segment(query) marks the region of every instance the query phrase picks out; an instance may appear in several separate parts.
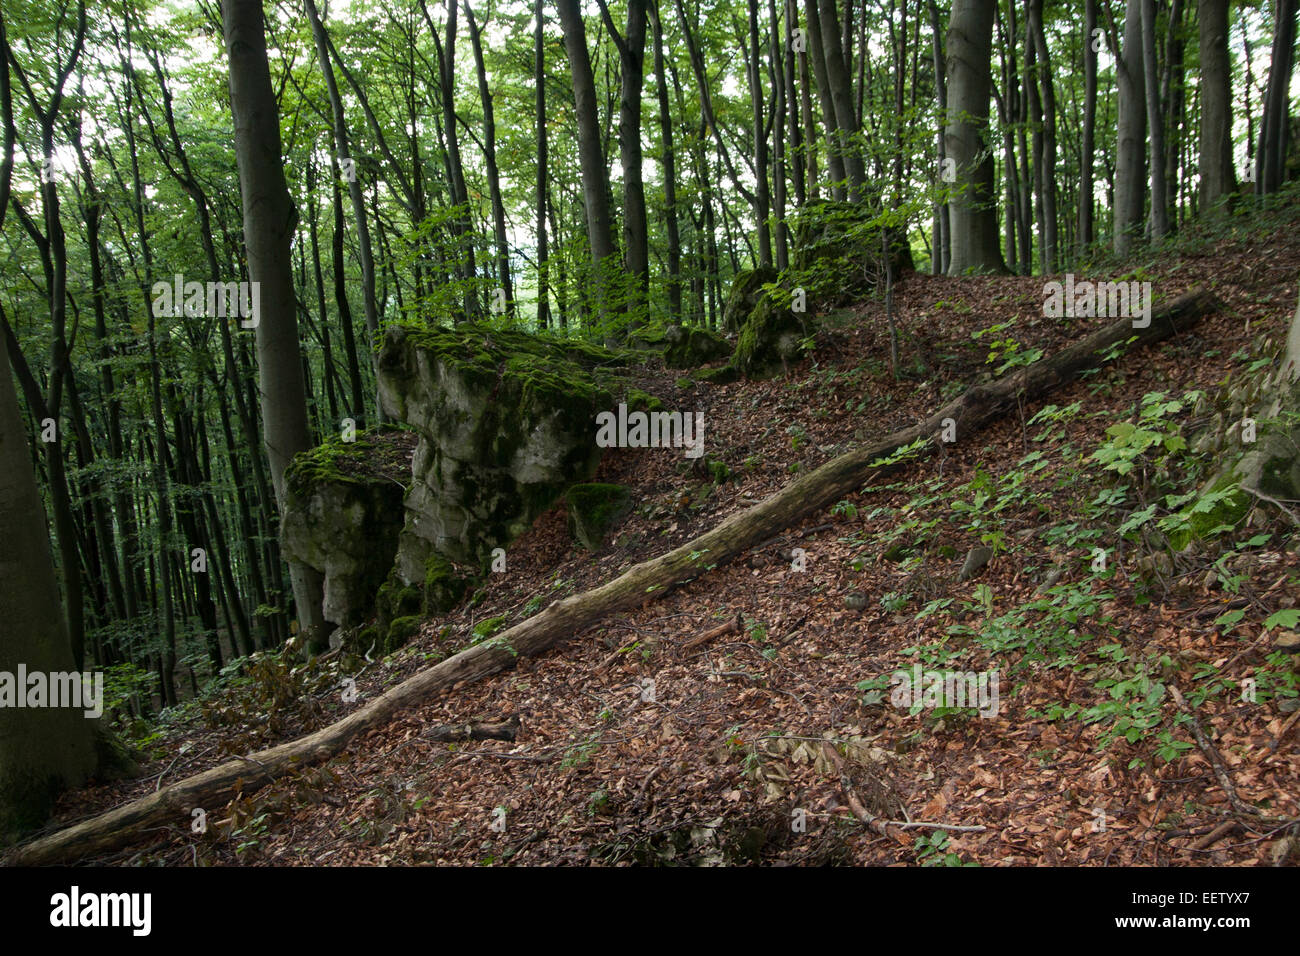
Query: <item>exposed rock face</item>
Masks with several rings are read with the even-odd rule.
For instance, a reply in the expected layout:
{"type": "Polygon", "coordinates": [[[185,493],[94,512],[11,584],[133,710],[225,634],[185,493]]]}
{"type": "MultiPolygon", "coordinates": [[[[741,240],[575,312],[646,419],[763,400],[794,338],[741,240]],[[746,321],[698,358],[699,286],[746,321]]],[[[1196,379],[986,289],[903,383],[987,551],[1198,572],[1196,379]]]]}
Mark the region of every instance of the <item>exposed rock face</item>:
{"type": "Polygon", "coordinates": [[[288,471],[289,497],[280,533],[285,555],[324,574],[324,618],[333,624],[348,627],[360,624],[367,616],[393,562],[404,521],[403,499],[410,476],[409,466],[415,440],[408,432],[389,431],[374,433],[359,432],[355,443],[334,439],[296,458],[288,471]]]}
{"type": "Polygon", "coordinates": [[[407,325],[390,326],[380,351],[379,393],[386,412],[411,426],[419,436],[395,568],[398,579],[406,585],[423,585],[430,558],[439,554],[458,564],[486,569],[493,549],[514,539],[572,483],[590,478],[600,458],[593,428],[596,412],[613,407],[613,379],[607,369],[625,363],[625,357],[598,347],[465,323],[453,329],[425,329],[407,325]]]}

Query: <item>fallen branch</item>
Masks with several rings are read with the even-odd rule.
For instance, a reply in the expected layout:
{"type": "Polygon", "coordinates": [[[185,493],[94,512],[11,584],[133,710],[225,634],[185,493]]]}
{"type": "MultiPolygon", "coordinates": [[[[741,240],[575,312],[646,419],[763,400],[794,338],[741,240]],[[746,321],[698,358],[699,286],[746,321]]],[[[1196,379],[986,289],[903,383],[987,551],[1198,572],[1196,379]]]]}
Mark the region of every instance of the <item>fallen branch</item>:
{"type": "Polygon", "coordinates": [[[1149,326],[1136,330],[1129,319],[1118,320],[1053,355],[995,381],[974,386],[923,421],[847,453],[798,478],[753,507],[733,515],[705,534],[659,557],[640,563],[603,586],[557,601],[538,614],[415,675],[334,724],[245,758],[232,760],[102,814],[13,849],[6,861],[15,865],[38,865],[101,853],[129,843],[146,827],[188,821],[193,807],[214,808],[286,774],[337,755],[353,739],[388,722],[398,711],[427,701],[433,694],[515,666],[520,657],[535,655],[579,633],[611,613],[636,607],[738,556],[809,515],[860,489],[871,477],[888,473],[942,446],[940,430],[955,427],[957,440],[967,440],[981,427],[1022,402],[1038,398],[1104,362],[1102,354],[1135,338],[1136,347],[1159,341],[1191,326],[1217,306],[1209,292],[1195,291],[1172,301],[1151,316],[1149,326]],[[906,456],[895,454],[914,445],[906,456]]]}
{"type": "Polygon", "coordinates": [[[835,766],[840,775],[841,789],[852,813],[865,827],[882,836],[887,836],[889,827],[900,829],[935,829],[956,832],[984,832],[987,828],[982,825],[959,825],[942,823],[882,820],[867,810],[858,798],[849,780],[842,757],[829,742],[823,742],[823,751],[827,757],[835,766]]]}
{"type": "Polygon", "coordinates": [[[731,633],[739,633],[741,629],[741,618],[738,613],[734,618],[712,629],[682,645],[680,649],[683,653],[704,645],[723,635],[731,633]]]}
{"type": "Polygon", "coordinates": [[[493,739],[514,742],[521,722],[516,714],[505,721],[494,723],[446,724],[436,725],[421,733],[422,738],[438,742],[475,741],[493,739]]]}
{"type": "Polygon", "coordinates": [[[1199,746],[1209,762],[1214,773],[1234,810],[1241,815],[1256,817],[1260,815],[1260,811],[1245,804],[1240,798],[1223,762],[1222,757],[1203,731],[1178,687],[1170,682],[1167,686],[1178,708],[1188,717],[1188,721],[1199,746]]]}

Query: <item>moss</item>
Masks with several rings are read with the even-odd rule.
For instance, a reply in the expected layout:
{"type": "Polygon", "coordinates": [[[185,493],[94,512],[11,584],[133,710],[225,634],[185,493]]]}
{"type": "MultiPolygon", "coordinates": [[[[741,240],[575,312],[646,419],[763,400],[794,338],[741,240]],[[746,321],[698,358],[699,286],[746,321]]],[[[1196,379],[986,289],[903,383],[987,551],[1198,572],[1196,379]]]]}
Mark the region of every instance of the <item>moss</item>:
{"type": "Polygon", "coordinates": [[[478,622],[473,629],[473,634],[477,642],[485,640],[503,629],[507,621],[507,617],[503,615],[488,618],[478,622]]]}
{"type": "Polygon", "coordinates": [[[376,608],[381,620],[390,621],[395,618],[412,614],[419,610],[422,604],[420,592],[417,588],[403,585],[392,576],[380,587],[376,601],[376,608]]]}
{"type": "Polygon", "coordinates": [[[622,485],[599,483],[573,485],[565,494],[568,503],[575,537],[588,550],[597,551],[602,545],[611,526],[627,514],[631,506],[631,491],[622,485]]]}
{"type": "Polygon", "coordinates": [[[726,464],[719,461],[709,460],[706,466],[715,485],[724,483],[729,480],[731,474],[730,470],[726,464]]]}
{"type": "Polygon", "coordinates": [[[731,346],[721,335],[704,329],[673,326],[665,333],[666,347],[664,351],[665,364],[669,368],[677,369],[694,368],[726,357],[731,351],[731,346]]]}
{"type": "Polygon", "coordinates": [[[374,441],[375,431],[362,429],[357,432],[353,442],[344,442],[340,436],[334,434],[321,445],[296,455],[286,469],[285,479],[291,493],[302,500],[308,498],[316,487],[325,482],[354,485],[366,485],[378,477],[367,466],[376,448],[374,441]]]}
{"type": "Polygon", "coordinates": [[[736,331],[744,325],[756,304],[762,290],[762,285],[777,281],[778,273],[774,268],[761,266],[755,269],[738,272],[734,278],[723,311],[723,327],[729,331],[736,331]]]}
{"type": "Polygon", "coordinates": [[[690,381],[701,382],[718,385],[735,383],[741,377],[739,371],[731,364],[715,368],[698,370],[691,375],[690,381]]]}
{"type": "Polygon", "coordinates": [[[646,411],[651,412],[663,410],[665,406],[661,400],[639,389],[632,389],[627,393],[626,402],[629,411],[646,411]]]}
{"type": "MultiPolygon", "coordinates": [[[[680,389],[690,389],[695,383],[694,379],[687,377],[680,377],[675,382],[676,387],[680,389]]],[[[706,370],[710,372],[715,370],[706,370]]]]}
{"type": "Polygon", "coordinates": [[[423,610],[426,615],[443,614],[453,609],[461,601],[472,580],[460,574],[452,563],[441,555],[435,553],[426,560],[423,590],[423,610]]]}
{"type": "Polygon", "coordinates": [[[741,332],[731,364],[747,378],[764,378],[783,368],[800,354],[802,339],[809,333],[809,324],[785,306],[778,305],[768,296],[763,295],[741,332]]]}
{"type": "Polygon", "coordinates": [[[394,619],[389,626],[383,648],[383,653],[387,654],[401,647],[418,631],[422,618],[413,615],[394,619]]]}
{"type": "MultiPolygon", "coordinates": [[[[1196,500],[1188,504],[1182,513],[1189,525],[1184,529],[1171,533],[1169,537],[1170,545],[1175,551],[1181,551],[1194,541],[1208,538],[1214,530],[1225,525],[1235,526],[1244,518],[1251,508],[1253,500],[1249,494],[1238,487],[1207,511],[1195,512],[1196,500]]],[[[1240,476],[1234,471],[1218,477],[1205,494],[1221,492],[1239,483],[1240,476]]]]}

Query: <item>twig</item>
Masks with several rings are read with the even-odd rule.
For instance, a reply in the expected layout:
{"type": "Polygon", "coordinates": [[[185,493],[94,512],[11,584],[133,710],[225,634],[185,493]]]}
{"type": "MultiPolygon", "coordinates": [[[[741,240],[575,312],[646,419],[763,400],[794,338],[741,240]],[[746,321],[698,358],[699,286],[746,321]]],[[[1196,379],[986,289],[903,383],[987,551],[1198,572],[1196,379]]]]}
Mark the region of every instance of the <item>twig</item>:
{"type": "Polygon", "coordinates": [[[842,790],[852,813],[865,827],[882,836],[888,836],[887,828],[892,826],[901,829],[937,829],[956,832],[984,832],[987,828],[982,825],[958,825],[943,823],[882,820],[867,811],[855,794],[846,772],[843,758],[828,741],[823,741],[823,751],[839,772],[842,790]]]}
{"type": "Polygon", "coordinates": [[[1259,811],[1246,805],[1240,798],[1223,762],[1222,757],[1203,731],[1178,687],[1170,682],[1168,686],[1170,693],[1179,709],[1188,717],[1189,723],[1198,744],[1210,763],[1216,777],[1235,811],[1240,814],[1248,816],[1260,816],[1259,811]]]}
{"type": "Polygon", "coordinates": [[[1277,499],[1261,492],[1244,484],[1239,486],[1247,492],[1264,501],[1272,504],[1289,516],[1296,525],[1300,527],[1300,517],[1293,511],[1277,499]]]}

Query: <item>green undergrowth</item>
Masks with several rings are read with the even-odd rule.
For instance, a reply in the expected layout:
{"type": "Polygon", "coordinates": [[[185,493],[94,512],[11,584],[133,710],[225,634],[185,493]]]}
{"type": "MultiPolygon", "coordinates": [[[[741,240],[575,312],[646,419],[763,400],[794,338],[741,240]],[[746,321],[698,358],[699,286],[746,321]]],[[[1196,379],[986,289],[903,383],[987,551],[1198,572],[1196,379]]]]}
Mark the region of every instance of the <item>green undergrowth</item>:
{"type": "MultiPolygon", "coordinates": [[[[1130,767],[1174,760],[1194,746],[1183,714],[1169,716],[1168,683],[1175,679],[1193,707],[1237,701],[1244,677],[1253,678],[1255,703],[1296,696],[1300,686],[1286,654],[1273,654],[1247,672],[1225,672],[1210,661],[1149,642],[1134,631],[1130,618],[1155,602],[1203,603],[1191,591],[1206,581],[1229,601],[1249,585],[1247,569],[1288,543],[1280,532],[1251,526],[1260,520],[1230,482],[1202,489],[1215,464],[1212,455],[1191,453],[1188,439],[1203,423],[1195,415],[1201,394],[1152,392],[1127,409],[1085,412],[1081,403],[1046,406],[1025,421],[1027,451],[1012,467],[978,467],[964,484],[938,478],[863,488],[874,498],[891,493],[911,500],[868,509],[849,499],[832,506],[831,517],[848,530],[839,540],[850,547],[850,570],[893,564],[885,571],[901,582],[878,600],[891,614],[909,616],[921,635],[898,667],[964,671],[999,670],[1003,699],[1025,695],[1039,702],[1027,716],[1098,726],[1097,749],[1128,757],[1130,767]],[[1009,557],[1037,587],[1005,592],[996,574],[957,584],[956,567],[973,543],[1009,557]],[[1044,706],[1033,691],[1052,670],[1072,671],[1091,690],[1044,706]],[[1090,417],[1111,422],[1098,443],[1083,437],[1090,417]]],[[[1273,613],[1243,601],[1211,623],[1223,636],[1246,644],[1263,628],[1300,626],[1300,610],[1284,608],[1273,613]]],[[[887,699],[891,671],[858,683],[868,705],[887,699]]],[[[930,728],[974,717],[974,708],[941,707],[927,714],[930,728]]],[[[1300,577],[1289,575],[1291,590],[1300,592],[1300,577]]]]}

